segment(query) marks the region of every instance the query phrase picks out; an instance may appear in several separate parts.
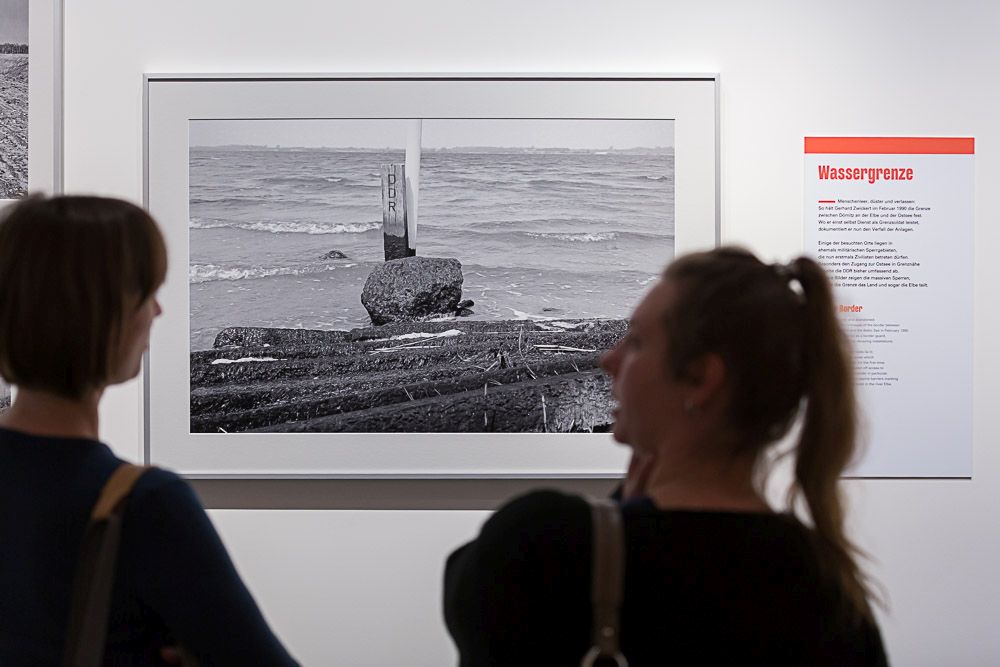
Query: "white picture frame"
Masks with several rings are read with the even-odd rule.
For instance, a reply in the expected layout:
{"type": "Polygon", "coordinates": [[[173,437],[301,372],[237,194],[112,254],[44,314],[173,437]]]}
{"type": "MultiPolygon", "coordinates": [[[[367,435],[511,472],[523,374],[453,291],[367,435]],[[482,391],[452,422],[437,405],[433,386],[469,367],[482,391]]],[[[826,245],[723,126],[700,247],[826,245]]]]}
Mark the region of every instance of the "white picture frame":
{"type": "MultiPolygon", "coordinates": [[[[4,133],[12,135],[5,139],[5,149],[19,150],[10,145],[27,142],[27,163],[3,156],[13,170],[20,176],[26,167],[27,190],[15,193],[13,198],[0,193],[0,204],[15,201],[25,194],[37,192],[55,194],[62,192],[62,140],[63,0],[23,0],[22,4],[27,10],[28,79],[27,84],[27,132],[23,136],[20,129],[4,128],[4,133]]],[[[20,21],[24,18],[20,13],[21,7],[8,9],[18,16],[1,18],[20,21]]],[[[22,27],[12,30],[9,35],[21,34],[22,27]]],[[[16,37],[0,39],[5,43],[16,37]]]]}
{"type": "Polygon", "coordinates": [[[674,121],[675,253],[717,246],[720,227],[717,75],[342,75],[145,75],[144,202],[165,231],[171,266],[159,297],[165,312],[154,326],[144,372],[145,460],[150,463],[168,466],[191,478],[602,478],[620,475],[627,459],[626,448],[614,444],[609,434],[309,433],[190,433],[189,318],[189,125],[192,120],[227,119],[523,118],[540,119],[669,119],[674,121]]]}
{"type": "MultiPolygon", "coordinates": [[[[26,140],[27,164],[13,166],[15,174],[26,168],[27,190],[9,198],[6,186],[0,188],[0,209],[29,193],[60,194],[63,190],[62,132],[63,128],[62,104],[63,48],[63,0],[13,0],[3,8],[12,15],[0,17],[0,21],[19,23],[23,20],[22,9],[27,8],[28,79],[26,92],[27,108],[27,130],[24,136],[6,136],[4,150],[14,142],[26,140]]],[[[16,390],[0,378],[0,411],[9,406],[16,390]]],[[[1,43],[20,42],[24,25],[8,25],[1,43]]],[[[3,127],[3,132],[8,135],[20,134],[19,130],[3,127]]],[[[11,100],[3,100],[9,107],[11,100]]],[[[8,156],[0,155],[6,161],[8,156]]]]}

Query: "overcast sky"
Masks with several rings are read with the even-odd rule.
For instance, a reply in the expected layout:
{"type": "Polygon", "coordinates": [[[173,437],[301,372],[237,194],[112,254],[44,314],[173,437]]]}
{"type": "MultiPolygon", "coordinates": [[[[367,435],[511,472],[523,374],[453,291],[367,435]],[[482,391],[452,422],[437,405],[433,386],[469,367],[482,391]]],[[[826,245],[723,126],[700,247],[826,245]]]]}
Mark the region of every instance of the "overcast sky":
{"type": "Polygon", "coordinates": [[[28,0],[0,0],[0,43],[15,43],[28,44],[28,0]]]}
{"type": "MultiPolygon", "coordinates": [[[[669,147],[673,145],[673,120],[609,120],[597,119],[575,120],[549,119],[425,119],[423,123],[421,146],[428,149],[479,146],[514,148],[533,148],[616,149],[669,147]]],[[[237,145],[382,148],[387,147],[405,149],[407,130],[411,123],[405,120],[359,119],[334,120],[295,119],[291,120],[195,120],[190,123],[190,146],[237,145]]]]}

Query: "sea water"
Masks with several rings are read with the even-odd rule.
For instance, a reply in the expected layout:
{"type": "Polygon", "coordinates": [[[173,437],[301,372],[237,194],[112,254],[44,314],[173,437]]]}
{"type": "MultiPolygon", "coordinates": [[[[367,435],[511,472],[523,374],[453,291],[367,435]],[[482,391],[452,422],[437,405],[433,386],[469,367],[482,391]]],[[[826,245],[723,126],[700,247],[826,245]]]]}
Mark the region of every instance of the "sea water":
{"type": "MultiPolygon", "coordinates": [[[[421,160],[416,247],[418,256],[458,258],[464,274],[463,299],[472,299],[475,319],[558,318],[626,318],[640,296],[674,254],[674,161],[671,149],[638,151],[483,148],[424,151],[421,160]]],[[[371,324],[360,298],[367,276],[383,259],[379,164],[404,161],[403,151],[245,147],[192,147],[190,153],[190,292],[191,350],[208,349],[222,327],[251,326],[346,330],[371,324]],[[347,258],[325,258],[332,250],[347,258]]]]}

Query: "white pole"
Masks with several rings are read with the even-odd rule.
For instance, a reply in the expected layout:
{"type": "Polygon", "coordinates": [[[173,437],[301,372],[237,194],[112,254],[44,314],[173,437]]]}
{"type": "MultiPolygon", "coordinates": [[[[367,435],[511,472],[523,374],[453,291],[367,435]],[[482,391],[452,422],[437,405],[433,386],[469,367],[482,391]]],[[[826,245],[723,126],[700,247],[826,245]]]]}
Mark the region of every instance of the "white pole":
{"type": "Polygon", "coordinates": [[[417,244],[417,230],[420,168],[422,132],[422,119],[415,119],[410,121],[407,130],[407,137],[405,163],[406,193],[407,229],[410,248],[415,251],[417,244]]]}

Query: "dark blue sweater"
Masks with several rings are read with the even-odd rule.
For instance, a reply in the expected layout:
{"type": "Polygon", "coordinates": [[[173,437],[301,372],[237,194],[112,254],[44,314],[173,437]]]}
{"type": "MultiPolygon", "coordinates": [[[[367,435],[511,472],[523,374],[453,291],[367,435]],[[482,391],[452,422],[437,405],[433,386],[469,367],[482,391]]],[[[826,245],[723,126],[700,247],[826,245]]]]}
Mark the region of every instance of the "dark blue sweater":
{"type": "MultiPolygon", "coordinates": [[[[268,627],[191,488],[177,474],[154,469],[140,478],[127,503],[109,623],[106,663],[116,665],[158,664],[160,647],[178,642],[197,656],[203,665],[291,665],[295,663],[268,627]]],[[[121,463],[104,443],[86,439],[37,437],[0,428],[0,665],[58,665],[67,625],[73,576],[88,516],[106,480],[121,463]]]]}

